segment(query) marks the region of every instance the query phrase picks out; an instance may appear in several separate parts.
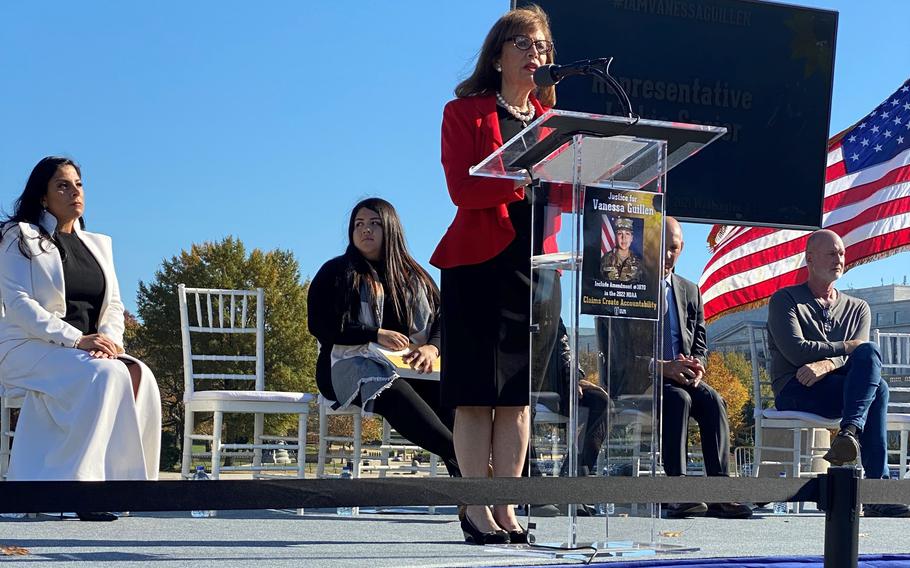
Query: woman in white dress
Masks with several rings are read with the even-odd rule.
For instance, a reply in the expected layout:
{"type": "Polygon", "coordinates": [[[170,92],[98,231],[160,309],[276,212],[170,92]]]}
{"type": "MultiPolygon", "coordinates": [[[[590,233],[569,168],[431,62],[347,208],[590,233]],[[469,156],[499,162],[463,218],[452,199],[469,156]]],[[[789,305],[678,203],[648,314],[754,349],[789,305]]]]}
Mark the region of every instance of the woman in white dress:
{"type": "MultiPolygon", "coordinates": [[[[124,317],[109,236],[84,231],[85,194],[78,165],[68,158],[46,157],[35,166],[11,216],[0,229],[0,299],[3,305],[0,320],[0,377],[5,391],[24,394],[8,471],[9,480],[74,480],[85,481],[158,479],[161,426],[160,394],[153,374],[143,363],[123,352],[124,317]]],[[[110,513],[79,513],[82,520],[115,520],[110,513]]]]}

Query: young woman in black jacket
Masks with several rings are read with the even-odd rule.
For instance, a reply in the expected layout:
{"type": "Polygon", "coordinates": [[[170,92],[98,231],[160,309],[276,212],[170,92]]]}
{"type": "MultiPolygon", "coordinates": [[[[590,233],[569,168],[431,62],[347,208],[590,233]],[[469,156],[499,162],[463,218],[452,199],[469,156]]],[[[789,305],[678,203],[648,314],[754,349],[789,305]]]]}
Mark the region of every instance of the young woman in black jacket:
{"type": "Polygon", "coordinates": [[[452,439],[453,411],[440,408],[439,381],[400,377],[383,351],[406,351],[402,360],[418,373],[430,373],[440,354],[439,291],[431,277],[411,256],[407,248],[399,217],[391,204],[379,198],[369,198],[356,204],[350,214],[348,230],[349,243],[344,254],[325,263],[311,282],[308,297],[308,327],[319,343],[316,378],[320,393],[341,409],[352,405],[383,417],[405,438],[442,458],[450,474],[459,476],[452,439]]]}

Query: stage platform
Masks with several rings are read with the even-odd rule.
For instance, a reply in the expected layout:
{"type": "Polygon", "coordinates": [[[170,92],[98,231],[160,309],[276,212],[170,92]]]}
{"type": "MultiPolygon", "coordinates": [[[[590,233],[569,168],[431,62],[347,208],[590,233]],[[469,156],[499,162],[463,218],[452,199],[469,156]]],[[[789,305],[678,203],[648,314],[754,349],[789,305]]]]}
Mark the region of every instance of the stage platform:
{"type": "MultiPolygon", "coordinates": [[[[88,565],[170,568],[197,566],[333,567],[457,567],[581,565],[581,559],[554,559],[540,553],[464,545],[453,508],[442,508],[439,514],[366,513],[356,517],[337,517],[333,511],[308,510],[302,518],[289,511],[224,511],[215,518],[195,519],[188,512],[138,513],[111,523],[86,523],[74,519],[60,520],[46,516],[20,520],[0,519],[0,545],[26,548],[27,556],[0,556],[0,563],[14,562],[22,566],[73,566],[74,561],[88,565]]],[[[657,530],[672,535],[661,540],[669,544],[683,544],[701,549],[694,553],[641,557],[641,561],[680,561],[701,558],[767,556],[819,556],[823,554],[824,517],[818,513],[784,517],[760,514],[750,520],[723,520],[706,518],[657,521],[657,530]]],[[[906,519],[862,519],[860,527],[860,554],[909,553],[910,543],[906,536],[910,522],[906,519]]],[[[645,520],[623,517],[622,522],[632,533],[646,530],[634,525],[645,520]]],[[[537,519],[541,526],[565,522],[564,517],[537,519]]],[[[594,563],[629,562],[629,558],[613,559],[598,556],[594,563]]],[[[604,523],[604,518],[580,518],[580,524],[604,523]]]]}

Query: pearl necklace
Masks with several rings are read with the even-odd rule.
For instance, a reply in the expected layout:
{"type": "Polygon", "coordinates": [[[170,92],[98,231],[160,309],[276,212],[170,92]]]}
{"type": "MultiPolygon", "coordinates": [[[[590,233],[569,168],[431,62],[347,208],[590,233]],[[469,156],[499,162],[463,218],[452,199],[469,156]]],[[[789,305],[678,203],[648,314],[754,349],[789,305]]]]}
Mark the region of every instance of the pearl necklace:
{"type": "Polygon", "coordinates": [[[534,106],[529,104],[529,107],[527,111],[523,111],[517,107],[510,104],[505,100],[501,93],[496,91],[497,104],[506,110],[515,118],[523,123],[528,123],[534,118],[536,110],[534,106]]]}

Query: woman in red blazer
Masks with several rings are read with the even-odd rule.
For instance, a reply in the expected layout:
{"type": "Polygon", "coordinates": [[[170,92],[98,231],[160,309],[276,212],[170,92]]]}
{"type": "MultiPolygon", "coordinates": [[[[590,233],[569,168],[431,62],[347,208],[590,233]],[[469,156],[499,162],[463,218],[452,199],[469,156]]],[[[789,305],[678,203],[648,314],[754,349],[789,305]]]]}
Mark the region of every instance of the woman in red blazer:
{"type": "MultiPolygon", "coordinates": [[[[494,477],[517,477],[521,474],[529,437],[529,386],[530,262],[531,242],[542,243],[543,226],[531,226],[531,205],[522,182],[469,176],[469,170],[556,102],[553,87],[537,90],[532,75],[539,66],[553,62],[553,45],[547,14],[534,5],[508,12],[496,22],[485,39],[473,74],[455,88],[456,99],[445,106],[442,127],[442,161],[450,197],[459,210],[430,261],[441,270],[442,342],[442,395],[444,403],[457,407],[453,436],[457,458],[464,477],[487,477],[491,460],[494,477]]],[[[497,505],[490,509],[484,506],[469,506],[461,523],[466,542],[481,544],[527,542],[527,534],[517,521],[512,505],[497,505]]]]}

